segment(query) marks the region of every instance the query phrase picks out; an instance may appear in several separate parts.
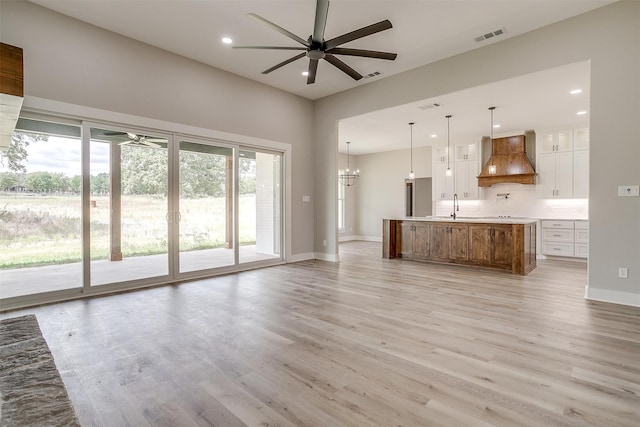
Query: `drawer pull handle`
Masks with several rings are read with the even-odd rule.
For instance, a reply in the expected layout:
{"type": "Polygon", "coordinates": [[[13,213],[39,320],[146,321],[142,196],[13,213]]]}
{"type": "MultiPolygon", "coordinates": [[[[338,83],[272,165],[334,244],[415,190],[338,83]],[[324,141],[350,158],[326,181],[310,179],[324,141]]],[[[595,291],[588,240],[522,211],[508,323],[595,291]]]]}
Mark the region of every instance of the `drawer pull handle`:
{"type": "Polygon", "coordinates": [[[557,237],[561,237],[561,235],[555,234],[552,236],[557,237]]]}

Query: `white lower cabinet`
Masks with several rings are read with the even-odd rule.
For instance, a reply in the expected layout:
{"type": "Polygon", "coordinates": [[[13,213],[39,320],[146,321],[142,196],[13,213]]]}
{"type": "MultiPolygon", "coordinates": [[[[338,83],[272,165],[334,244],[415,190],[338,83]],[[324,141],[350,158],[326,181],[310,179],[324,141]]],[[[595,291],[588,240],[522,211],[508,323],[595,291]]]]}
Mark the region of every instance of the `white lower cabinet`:
{"type": "Polygon", "coordinates": [[[543,255],[584,258],[588,257],[588,220],[542,220],[541,235],[541,249],[543,255]]]}

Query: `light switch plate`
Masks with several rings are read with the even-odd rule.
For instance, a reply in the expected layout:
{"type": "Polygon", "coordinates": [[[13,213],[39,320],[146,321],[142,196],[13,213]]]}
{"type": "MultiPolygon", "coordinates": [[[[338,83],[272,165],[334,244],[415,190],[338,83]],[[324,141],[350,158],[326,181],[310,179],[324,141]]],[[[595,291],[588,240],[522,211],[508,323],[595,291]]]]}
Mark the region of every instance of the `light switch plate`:
{"type": "Polygon", "coordinates": [[[308,195],[303,195],[302,200],[304,202],[310,202],[310,196],[308,195]]]}
{"type": "Polygon", "coordinates": [[[627,185],[625,186],[618,186],[618,196],[622,197],[635,196],[635,197],[640,196],[640,186],[636,185],[627,185]]]}

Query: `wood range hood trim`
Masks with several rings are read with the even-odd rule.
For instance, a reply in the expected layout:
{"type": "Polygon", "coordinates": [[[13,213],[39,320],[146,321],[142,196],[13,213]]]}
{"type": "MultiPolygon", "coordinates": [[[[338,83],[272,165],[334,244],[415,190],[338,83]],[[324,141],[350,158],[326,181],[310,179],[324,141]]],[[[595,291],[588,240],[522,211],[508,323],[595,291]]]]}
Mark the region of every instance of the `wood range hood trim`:
{"type": "Polygon", "coordinates": [[[531,162],[526,154],[525,145],[525,134],[501,138],[494,138],[491,143],[492,149],[492,154],[490,158],[484,166],[477,178],[479,187],[488,187],[494,184],[505,183],[535,184],[536,173],[531,162]],[[489,174],[489,167],[493,164],[496,168],[496,174],[489,174]]]}

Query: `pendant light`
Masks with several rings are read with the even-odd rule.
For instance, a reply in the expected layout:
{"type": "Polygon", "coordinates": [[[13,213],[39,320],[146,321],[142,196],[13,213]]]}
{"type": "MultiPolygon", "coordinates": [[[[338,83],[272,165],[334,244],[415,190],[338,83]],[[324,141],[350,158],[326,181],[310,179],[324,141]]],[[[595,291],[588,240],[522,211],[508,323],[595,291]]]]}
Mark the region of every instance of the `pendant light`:
{"type": "Polygon", "coordinates": [[[446,176],[451,176],[452,172],[450,168],[450,121],[451,115],[444,116],[447,118],[447,163],[446,176]]]}
{"type": "MultiPolygon", "coordinates": [[[[490,127],[490,138],[492,149],[493,152],[493,113],[496,107],[492,106],[493,107],[489,107],[491,120],[490,127]]],[[[491,164],[488,169],[488,173],[494,175],[496,174],[497,170],[496,166],[493,162],[493,156],[491,156],[491,164]]]]}
{"type": "Polygon", "coordinates": [[[413,179],[416,177],[415,176],[412,163],[413,158],[412,145],[412,133],[414,122],[409,122],[410,128],[410,170],[409,179],[413,179]]]}
{"type": "Polygon", "coordinates": [[[339,182],[348,187],[354,185],[358,180],[360,173],[358,168],[355,172],[350,172],[350,157],[349,146],[350,142],[347,140],[347,162],[348,162],[346,171],[339,175],[339,182]]]}

